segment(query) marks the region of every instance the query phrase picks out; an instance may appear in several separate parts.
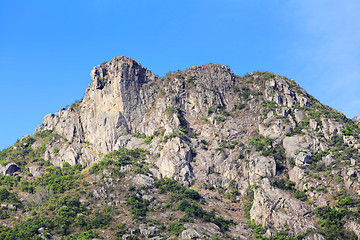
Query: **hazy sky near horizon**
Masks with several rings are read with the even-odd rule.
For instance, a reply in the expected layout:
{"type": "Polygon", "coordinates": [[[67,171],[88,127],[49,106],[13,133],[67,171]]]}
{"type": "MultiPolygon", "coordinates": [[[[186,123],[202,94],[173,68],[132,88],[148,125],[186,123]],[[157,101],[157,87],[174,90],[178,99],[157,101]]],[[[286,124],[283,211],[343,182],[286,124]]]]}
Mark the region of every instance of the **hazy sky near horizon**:
{"type": "Polygon", "coordinates": [[[339,1],[331,0],[272,1],[264,0],[233,0],[215,1],[211,0],[173,1],[146,0],[130,1],[108,0],[21,1],[0,0],[0,101],[2,105],[0,121],[0,149],[8,147],[24,135],[33,133],[46,114],[52,113],[82,98],[90,81],[90,70],[95,66],[116,56],[130,56],[160,76],[172,71],[212,62],[228,65],[236,75],[241,75],[258,70],[267,70],[293,79],[310,94],[324,103],[342,112],[350,118],[360,115],[360,14],[360,0],[339,1]]]}

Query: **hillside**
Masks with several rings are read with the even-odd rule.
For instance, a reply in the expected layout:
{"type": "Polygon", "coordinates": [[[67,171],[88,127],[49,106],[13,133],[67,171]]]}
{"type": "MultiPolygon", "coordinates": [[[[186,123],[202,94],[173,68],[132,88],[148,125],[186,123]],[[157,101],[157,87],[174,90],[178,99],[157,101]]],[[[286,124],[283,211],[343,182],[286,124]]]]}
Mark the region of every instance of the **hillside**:
{"type": "Polygon", "coordinates": [[[12,146],[0,152],[1,210],[1,239],[244,239],[356,239],[360,236],[359,169],[360,152],[358,119],[351,120],[336,110],[324,105],[308,94],[294,80],[267,72],[255,72],[242,76],[233,75],[229,67],[211,63],[176,72],[170,72],[164,77],[158,77],[131,58],[117,57],[94,68],[91,72],[91,81],[82,100],[43,118],[43,122],[31,136],[25,136],[12,146]]]}

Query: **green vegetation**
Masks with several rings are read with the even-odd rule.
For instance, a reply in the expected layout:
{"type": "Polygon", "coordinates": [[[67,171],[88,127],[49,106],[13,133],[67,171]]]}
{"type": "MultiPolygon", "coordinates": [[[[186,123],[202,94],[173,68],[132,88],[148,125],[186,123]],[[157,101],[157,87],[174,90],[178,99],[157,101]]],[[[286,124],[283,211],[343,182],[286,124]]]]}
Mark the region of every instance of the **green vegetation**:
{"type": "Polygon", "coordinates": [[[70,107],[70,110],[74,111],[78,111],[80,109],[80,105],[81,105],[83,99],[79,100],[77,100],[73,103],[72,104],[70,107]]]}
{"type": "Polygon", "coordinates": [[[139,138],[146,138],[146,137],[145,133],[140,133],[138,132],[134,134],[134,137],[139,138]]]}
{"type": "Polygon", "coordinates": [[[115,235],[118,238],[122,239],[122,236],[127,233],[128,233],[128,227],[123,223],[121,223],[117,225],[117,229],[118,229],[115,235]]]}
{"type": "Polygon", "coordinates": [[[22,204],[17,195],[13,192],[9,192],[6,188],[2,188],[1,190],[0,188],[0,202],[3,203],[7,203],[12,205],[18,208],[22,207],[22,204]]]}
{"type": "Polygon", "coordinates": [[[198,218],[202,219],[207,222],[211,222],[219,226],[222,231],[227,231],[232,221],[225,220],[220,216],[216,217],[214,211],[208,212],[202,209],[198,204],[189,202],[189,200],[195,201],[199,201],[201,198],[200,194],[194,189],[188,189],[180,184],[176,181],[168,178],[161,180],[156,180],[155,185],[159,190],[160,193],[164,194],[168,192],[172,193],[171,198],[173,202],[181,201],[177,206],[178,210],[185,212],[185,216],[182,220],[187,221],[192,218],[198,218]]]}
{"type": "Polygon", "coordinates": [[[215,112],[215,107],[214,106],[210,106],[207,111],[209,115],[210,114],[211,114],[215,112]]]}
{"type": "Polygon", "coordinates": [[[266,101],[262,102],[262,107],[268,110],[268,111],[273,110],[275,110],[278,106],[278,104],[274,101],[266,101]]]}
{"type": "Polygon", "coordinates": [[[124,166],[131,164],[135,164],[140,163],[145,157],[147,153],[144,149],[139,149],[129,150],[125,148],[121,148],[120,150],[116,150],[105,155],[103,159],[100,162],[93,165],[90,170],[90,173],[97,173],[101,170],[108,167],[109,165],[113,165],[114,167],[114,172],[119,172],[121,167],[124,166]]]}
{"type": "Polygon", "coordinates": [[[249,98],[250,96],[251,91],[250,90],[248,87],[242,87],[242,94],[245,100],[249,98]]]}
{"type": "MultiPolygon", "coordinates": [[[[184,115],[184,110],[180,108],[176,108],[167,106],[165,112],[168,114],[172,114],[170,115],[176,114],[177,117],[180,123],[179,129],[168,135],[163,136],[164,134],[163,134],[165,130],[163,130],[160,134],[162,136],[162,142],[166,142],[171,139],[177,137],[187,141],[188,141],[190,136],[195,138],[199,135],[195,132],[192,132],[188,127],[188,123],[185,118],[184,115]]],[[[148,140],[151,142],[152,138],[148,140]]],[[[159,134],[159,133],[157,131],[156,133],[159,134]]]]}
{"type": "Polygon", "coordinates": [[[236,198],[239,194],[237,189],[233,189],[233,190],[228,191],[225,196],[231,201],[234,202],[236,202],[236,198]]]}
{"type": "Polygon", "coordinates": [[[159,131],[154,131],[154,133],[150,136],[145,138],[144,143],[145,143],[149,145],[156,136],[159,136],[159,131]]]}
{"type": "Polygon", "coordinates": [[[78,164],[71,167],[68,163],[64,164],[63,168],[56,167],[46,162],[47,166],[45,167],[45,171],[44,175],[34,180],[23,179],[18,176],[8,176],[0,175],[0,183],[4,186],[8,188],[18,187],[22,191],[33,193],[35,192],[35,190],[41,187],[47,187],[52,189],[56,193],[62,193],[66,191],[76,187],[83,178],[81,174],[82,166],[78,164]]]}
{"type": "Polygon", "coordinates": [[[146,216],[147,210],[148,212],[147,206],[149,205],[149,201],[145,199],[137,197],[134,193],[133,195],[130,196],[127,201],[127,206],[131,207],[130,208],[130,211],[132,215],[133,220],[139,220],[146,216]]]}
{"type": "Polygon", "coordinates": [[[248,220],[247,223],[248,226],[252,229],[253,229],[253,237],[256,239],[263,239],[263,236],[266,232],[267,228],[262,226],[263,225],[257,224],[252,220],[253,221],[248,220]]]}
{"type": "Polygon", "coordinates": [[[183,230],[185,230],[184,225],[181,223],[170,223],[166,230],[172,234],[176,236],[180,235],[183,230]]]}
{"type": "Polygon", "coordinates": [[[215,224],[224,232],[228,230],[230,225],[234,224],[232,220],[226,220],[221,216],[216,217],[215,215],[215,211],[213,210],[209,212],[205,211],[202,207],[195,203],[191,203],[186,200],[182,200],[177,207],[178,210],[185,212],[185,219],[194,218],[199,218],[206,222],[210,222],[215,224]]]}
{"type": "MultiPolygon", "coordinates": [[[[112,219],[110,215],[106,213],[101,214],[97,213],[92,216],[85,206],[79,202],[79,197],[66,196],[55,202],[54,200],[48,205],[52,210],[52,216],[45,216],[45,214],[40,214],[37,216],[25,218],[19,225],[16,225],[12,228],[1,227],[0,232],[0,239],[41,239],[37,237],[40,233],[41,228],[45,229],[44,236],[50,236],[49,233],[55,233],[61,236],[69,236],[71,228],[78,228],[86,231],[80,234],[75,234],[70,237],[72,239],[89,239],[84,237],[99,236],[94,230],[90,231],[88,230],[107,227],[112,219]]],[[[38,214],[34,212],[36,216],[38,214]]]]}
{"type": "Polygon", "coordinates": [[[60,150],[59,150],[56,146],[53,150],[55,156],[57,156],[57,155],[60,150]]]}
{"type": "Polygon", "coordinates": [[[208,146],[207,148],[208,142],[206,140],[202,139],[200,142],[201,144],[201,148],[205,150],[208,150],[208,146]]]}
{"type": "Polygon", "coordinates": [[[259,152],[264,156],[273,156],[276,162],[276,169],[280,171],[284,169],[284,162],[285,160],[284,149],[281,144],[280,144],[273,146],[273,141],[272,139],[268,137],[264,137],[259,134],[258,135],[252,138],[250,138],[249,142],[250,144],[254,149],[255,150],[259,152]]]}
{"type": "Polygon", "coordinates": [[[323,231],[322,234],[324,234],[326,239],[332,240],[333,239],[357,239],[356,235],[352,232],[347,231],[344,226],[345,222],[345,217],[349,214],[347,210],[345,209],[336,210],[335,208],[331,208],[330,206],[327,206],[323,207],[317,207],[314,212],[316,216],[320,218],[319,223],[323,231]]]}
{"type": "Polygon", "coordinates": [[[100,84],[100,85],[104,85],[106,83],[106,79],[102,78],[99,78],[98,81],[100,84]]]}
{"type": "Polygon", "coordinates": [[[243,103],[240,103],[236,105],[236,109],[240,110],[245,108],[247,106],[243,103]]]}
{"type": "Polygon", "coordinates": [[[191,76],[186,80],[187,82],[188,83],[192,85],[196,85],[195,84],[196,77],[195,76],[191,76]]]}
{"type": "Polygon", "coordinates": [[[353,136],[358,139],[360,138],[360,134],[359,136],[360,131],[359,127],[353,120],[348,118],[343,114],[335,110],[328,106],[326,106],[322,104],[318,101],[316,99],[312,98],[313,105],[310,107],[305,107],[302,109],[306,110],[308,115],[310,115],[321,127],[321,122],[320,117],[334,120],[342,124],[344,124],[345,128],[341,130],[345,135],[349,136],[353,136]]]}
{"type": "Polygon", "coordinates": [[[165,113],[166,113],[170,115],[174,114],[176,111],[176,109],[175,108],[170,106],[166,106],[165,113]]]}
{"type": "Polygon", "coordinates": [[[141,167],[139,166],[135,168],[134,173],[139,174],[148,174],[150,172],[148,167],[145,166],[141,167]]]}
{"type": "MultiPolygon", "coordinates": [[[[31,212],[31,216],[24,219],[12,228],[0,227],[0,239],[40,239],[39,234],[48,238],[50,235],[56,234],[67,239],[91,239],[99,236],[95,229],[103,228],[107,228],[112,224],[116,212],[112,211],[105,205],[100,211],[90,211],[87,207],[89,203],[85,202],[81,203],[79,193],[85,192],[81,191],[75,194],[70,190],[75,189],[86,188],[90,185],[83,179],[90,173],[96,173],[100,170],[106,167],[112,167],[116,168],[131,164],[135,166],[141,166],[143,159],[147,153],[142,149],[129,150],[124,148],[105,155],[103,160],[100,163],[93,165],[88,174],[79,163],[71,167],[68,162],[63,164],[62,168],[53,166],[48,162],[44,162],[45,166],[45,171],[44,175],[33,180],[16,176],[0,176],[0,183],[4,186],[0,190],[0,201],[14,206],[9,210],[15,213],[19,211],[27,211],[31,212]],[[20,201],[16,193],[9,189],[17,189],[17,191],[24,191],[34,195],[24,202],[20,201]]],[[[136,220],[146,215],[147,205],[146,200],[140,199],[133,195],[128,198],[127,204],[130,212],[136,220]]],[[[8,218],[12,213],[5,209],[0,208],[0,218],[8,218]]],[[[43,138],[51,136],[50,132],[41,133],[43,138]]],[[[144,172],[149,170],[144,165],[139,170],[144,172]]]]}
{"type": "Polygon", "coordinates": [[[343,140],[343,137],[340,135],[334,134],[331,139],[330,145],[332,148],[333,153],[334,151],[334,158],[337,159],[347,160],[352,158],[357,159],[360,157],[360,155],[357,149],[349,147],[343,140]]]}
{"type": "Polygon", "coordinates": [[[186,200],[181,200],[180,204],[177,207],[178,210],[185,212],[187,217],[193,217],[204,218],[202,217],[206,214],[205,212],[200,206],[195,203],[190,203],[186,200]]]}
{"type": "Polygon", "coordinates": [[[74,234],[69,238],[72,240],[91,240],[95,238],[98,238],[99,236],[98,232],[97,232],[94,230],[88,230],[90,231],[85,231],[79,234],[74,234]]]}
{"type": "Polygon", "coordinates": [[[218,116],[216,119],[217,122],[223,122],[227,119],[226,118],[222,116],[218,116]]]}
{"type": "Polygon", "coordinates": [[[307,196],[305,192],[303,191],[297,190],[295,187],[295,183],[287,179],[288,180],[286,180],[282,178],[273,178],[272,182],[275,187],[288,191],[292,192],[293,196],[298,199],[302,201],[306,201],[307,200],[307,196]]]}
{"type": "Polygon", "coordinates": [[[225,106],[224,106],[220,104],[219,104],[215,106],[210,106],[207,111],[209,115],[210,114],[215,113],[220,114],[223,116],[218,116],[216,120],[220,122],[226,121],[225,120],[227,116],[231,116],[231,114],[230,113],[226,111],[225,106]]]}
{"type": "Polygon", "coordinates": [[[46,145],[49,144],[60,141],[67,141],[58,134],[50,130],[43,130],[45,131],[36,132],[33,137],[25,137],[15,143],[14,146],[4,149],[0,153],[0,164],[4,165],[8,163],[13,162],[21,168],[21,172],[28,172],[27,164],[31,162],[37,162],[41,165],[45,164],[45,161],[43,159],[43,155],[46,150],[46,145]],[[32,145],[37,141],[39,142],[39,147],[33,151],[32,145]]]}
{"type": "Polygon", "coordinates": [[[242,197],[242,205],[244,210],[245,216],[249,221],[250,219],[250,211],[253,205],[254,196],[254,192],[253,189],[256,188],[256,185],[250,186],[252,187],[247,188],[243,196],[242,197]]]}
{"type": "Polygon", "coordinates": [[[184,140],[187,140],[187,136],[186,135],[183,131],[179,130],[174,131],[172,134],[168,135],[165,135],[162,140],[162,142],[166,142],[171,139],[177,137],[184,140]]]}
{"type": "Polygon", "coordinates": [[[155,183],[155,187],[158,188],[160,193],[164,194],[168,192],[172,193],[177,195],[177,199],[189,198],[197,201],[200,200],[201,196],[200,195],[197,191],[193,189],[189,189],[183,186],[176,181],[169,178],[164,178],[166,179],[156,180],[155,183]]]}
{"type": "Polygon", "coordinates": [[[307,127],[309,123],[309,121],[307,120],[302,120],[298,125],[298,126],[294,128],[294,129],[291,133],[291,135],[302,135],[303,133],[302,134],[302,129],[308,128],[307,127]]]}
{"type": "Polygon", "coordinates": [[[262,72],[257,72],[262,75],[263,75],[263,76],[266,80],[271,78],[275,78],[276,76],[274,73],[266,71],[260,71],[262,72]]]}
{"type": "Polygon", "coordinates": [[[322,159],[324,157],[328,155],[329,153],[329,151],[320,151],[312,155],[312,156],[309,161],[310,169],[312,169],[319,172],[320,171],[325,171],[326,169],[325,164],[323,163],[319,163],[322,159]]]}
{"type": "Polygon", "coordinates": [[[333,199],[336,200],[335,204],[334,205],[339,208],[341,208],[356,207],[354,206],[360,207],[360,201],[359,197],[355,197],[348,193],[343,189],[333,195],[333,199]]]}

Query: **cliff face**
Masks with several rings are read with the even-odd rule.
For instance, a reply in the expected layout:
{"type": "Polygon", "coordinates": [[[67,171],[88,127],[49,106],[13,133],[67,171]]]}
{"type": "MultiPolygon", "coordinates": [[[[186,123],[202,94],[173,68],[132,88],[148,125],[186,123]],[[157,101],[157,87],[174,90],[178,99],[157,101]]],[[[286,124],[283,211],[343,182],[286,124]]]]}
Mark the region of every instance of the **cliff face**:
{"type": "Polygon", "coordinates": [[[56,158],[51,158],[51,148],[47,158],[55,165],[61,166],[63,162],[87,164],[101,160],[100,152],[104,154],[122,147],[131,148],[141,147],[149,149],[154,155],[161,155],[155,163],[159,167],[157,177],[167,176],[184,181],[189,185],[197,179],[217,184],[228,183],[237,176],[237,170],[232,162],[237,159],[237,153],[227,154],[222,152],[218,154],[200,148],[200,140],[206,141],[207,148],[219,149],[221,141],[240,140],[244,141],[256,132],[259,111],[261,102],[256,99],[250,99],[248,110],[236,110],[237,104],[243,104],[241,97],[237,97],[233,89],[236,85],[236,77],[228,67],[215,64],[209,64],[199,67],[194,67],[182,72],[169,74],[164,78],[156,78],[152,73],[130,58],[119,57],[93,69],[91,73],[92,80],[83,100],[75,106],[46,116],[38,131],[47,130],[53,130],[63,136],[69,141],[70,145],[60,151],[56,158]],[[153,136],[154,132],[161,132],[164,137],[168,136],[168,142],[156,137],[149,145],[144,144],[142,139],[132,136],[137,133],[143,133],[147,136],[153,136]],[[198,148],[200,152],[197,156],[201,164],[192,166],[191,162],[194,157],[191,148],[198,148]],[[235,111],[241,115],[240,119],[229,114],[235,111]],[[214,172],[223,173],[223,177],[211,176],[214,172]]]}
{"type": "MultiPolygon", "coordinates": [[[[319,228],[314,212],[314,208],[333,204],[332,196],[343,189],[355,194],[360,190],[357,178],[359,153],[359,130],[356,124],[331,108],[323,105],[309,95],[292,80],[267,72],[256,72],[240,77],[233,74],[229,67],[212,63],[178,72],[170,72],[164,77],[157,77],[131,58],[118,57],[91,70],[91,82],[83,99],[70,107],[44,117],[43,123],[35,132],[40,133],[48,130],[61,135],[58,139],[47,143],[43,157],[56,166],[61,166],[65,162],[87,166],[100,161],[105,154],[122,148],[133,149],[139,148],[146,149],[151,155],[150,176],[160,178],[170,177],[189,187],[213,186],[217,189],[236,190],[235,200],[241,206],[249,191],[253,193],[248,218],[263,226],[271,226],[266,233],[267,237],[285,226],[293,234],[300,234],[311,228],[319,228]]],[[[234,236],[245,231],[239,227],[231,230],[234,236]]],[[[321,239],[320,234],[310,235],[307,239],[321,239]]],[[[31,145],[35,149],[41,144],[39,140],[31,145]]],[[[355,220],[347,226],[359,227],[355,220]]],[[[40,167],[36,172],[42,172],[40,167]]]]}

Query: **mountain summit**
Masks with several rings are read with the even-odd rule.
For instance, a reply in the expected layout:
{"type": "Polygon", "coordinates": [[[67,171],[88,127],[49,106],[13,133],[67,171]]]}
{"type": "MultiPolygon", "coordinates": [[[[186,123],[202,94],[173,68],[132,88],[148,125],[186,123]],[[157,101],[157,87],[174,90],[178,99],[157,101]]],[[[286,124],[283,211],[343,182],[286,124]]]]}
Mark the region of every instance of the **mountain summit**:
{"type": "Polygon", "coordinates": [[[356,239],[360,236],[359,203],[359,127],[356,119],[352,120],[312,97],[293,80],[268,72],[257,72],[237,77],[227,66],[211,63],[176,72],[170,72],[164,77],[158,77],[131,58],[117,57],[94,68],[91,72],[91,81],[83,99],[53,114],[47,114],[33,135],[24,137],[13,146],[0,152],[2,190],[0,196],[3,202],[1,212],[3,226],[0,233],[6,239],[37,238],[91,239],[95,238],[128,239],[356,239]]]}

